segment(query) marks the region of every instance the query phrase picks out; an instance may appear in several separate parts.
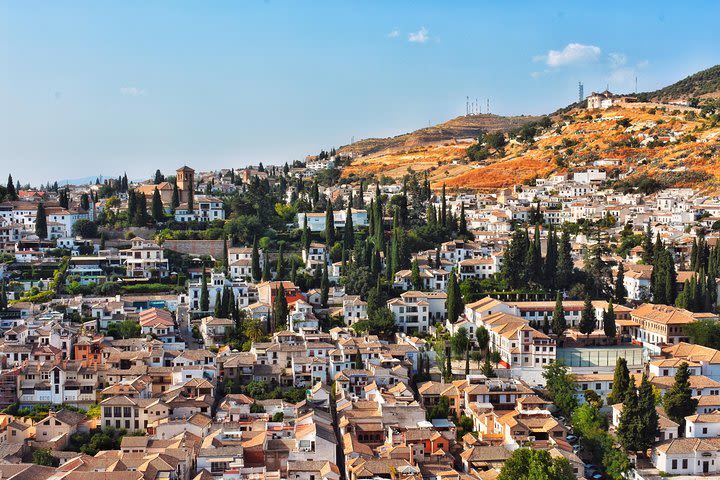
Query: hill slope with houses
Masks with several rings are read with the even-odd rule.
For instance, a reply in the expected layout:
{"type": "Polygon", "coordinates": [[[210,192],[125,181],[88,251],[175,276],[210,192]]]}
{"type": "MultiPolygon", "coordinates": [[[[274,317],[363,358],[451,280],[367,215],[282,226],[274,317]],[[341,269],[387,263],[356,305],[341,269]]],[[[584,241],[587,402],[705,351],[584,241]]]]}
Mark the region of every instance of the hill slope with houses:
{"type": "Polygon", "coordinates": [[[341,148],[339,152],[354,155],[354,160],[342,171],[345,177],[383,176],[398,179],[409,173],[426,172],[435,188],[445,183],[451,189],[488,190],[529,182],[553,174],[595,168],[607,170],[610,178],[631,187],[642,181],[647,174],[652,174],[654,181],[666,186],[693,186],[715,190],[720,187],[720,101],[711,97],[720,91],[713,73],[719,67],[713,67],[663,89],[634,97],[618,96],[605,92],[603,97],[553,114],[540,123],[539,117],[511,117],[502,122],[495,116],[491,128],[484,128],[478,116],[461,117],[438,126],[391,139],[372,139],[341,148]],[[442,133],[448,124],[458,126],[469,123],[474,127],[463,130],[474,135],[452,137],[429,133],[435,129],[442,133]],[[489,147],[485,138],[478,144],[475,138],[492,131],[504,133],[504,145],[500,148],[489,147]],[[703,96],[696,107],[687,104],[695,104],[698,95],[703,96]],[[671,99],[673,103],[659,103],[671,99]]]}

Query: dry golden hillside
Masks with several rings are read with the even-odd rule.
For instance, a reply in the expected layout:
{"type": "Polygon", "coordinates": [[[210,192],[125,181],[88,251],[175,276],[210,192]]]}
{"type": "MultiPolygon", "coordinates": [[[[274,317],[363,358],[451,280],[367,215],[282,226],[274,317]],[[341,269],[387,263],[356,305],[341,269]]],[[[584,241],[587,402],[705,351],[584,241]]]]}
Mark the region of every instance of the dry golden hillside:
{"type": "Polygon", "coordinates": [[[514,185],[561,171],[579,171],[597,164],[614,174],[630,174],[631,178],[651,174],[668,185],[692,185],[716,189],[720,184],[720,125],[708,118],[698,119],[697,113],[674,110],[672,106],[665,108],[643,107],[640,103],[631,106],[592,111],[577,109],[552,118],[552,126],[539,132],[532,143],[521,143],[511,140],[501,154],[495,154],[480,162],[471,162],[466,153],[471,142],[440,142],[388,153],[372,153],[355,159],[343,172],[343,177],[382,175],[398,179],[407,173],[427,171],[433,186],[437,188],[443,183],[454,189],[483,190],[514,185]]]}

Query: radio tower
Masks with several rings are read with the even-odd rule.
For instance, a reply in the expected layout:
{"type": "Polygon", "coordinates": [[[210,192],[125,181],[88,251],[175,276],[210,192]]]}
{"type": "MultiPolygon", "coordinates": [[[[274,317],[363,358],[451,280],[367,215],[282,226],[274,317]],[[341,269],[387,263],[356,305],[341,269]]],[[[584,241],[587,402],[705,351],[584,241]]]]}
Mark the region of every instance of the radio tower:
{"type": "Polygon", "coordinates": [[[488,97],[486,100],[486,114],[490,114],[489,99],[488,97]]]}
{"type": "Polygon", "coordinates": [[[583,101],[584,97],[584,86],[582,82],[579,82],[578,85],[578,101],[581,102],[583,101]]]}

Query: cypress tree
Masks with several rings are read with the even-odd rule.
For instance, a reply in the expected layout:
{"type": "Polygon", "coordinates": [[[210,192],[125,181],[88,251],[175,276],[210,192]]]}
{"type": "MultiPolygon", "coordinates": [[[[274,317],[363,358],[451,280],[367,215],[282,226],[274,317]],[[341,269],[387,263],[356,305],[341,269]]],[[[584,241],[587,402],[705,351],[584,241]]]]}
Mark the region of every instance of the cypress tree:
{"type": "Polygon", "coordinates": [[[160,222],[164,220],[164,211],[162,202],[159,190],[158,190],[156,186],[153,193],[152,204],[152,214],[153,218],[156,222],[160,222]]]}
{"type": "Polygon", "coordinates": [[[284,287],[281,283],[278,289],[274,300],[273,307],[273,320],[274,320],[272,333],[278,325],[284,324],[287,319],[288,313],[288,305],[287,300],[285,296],[285,292],[284,287]]]}
{"type": "Polygon", "coordinates": [[[203,271],[201,290],[200,297],[200,310],[204,312],[209,311],[209,295],[206,275],[205,275],[203,271]]]}
{"type": "Polygon", "coordinates": [[[615,338],[617,333],[616,326],[616,316],[613,305],[612,301],[609,301],[608,310],[603,312],[603,328],[605,335],[609,338],[615,338]]]}
{"type": "Polygon", "coordinates": [[[638,451],[645,451],[652,447],[660,433],[659,426],[659,417],[655,403],[655,397],[652,386],[649,381],[647,376],[644,372],[640,387],[638,391],[638,403],[642,429],[641,442],[638,451]]]}
{"type": "Polygon", "coordinates": [[[89,209],[89,203],[90,199],[88,195],[89,194],[83,193],[80,198],[80,208],[83,210],[88,211],[89,209]]]}
{"type": "Polygon", "coordinates": [[[465,236],[469,234],[467,227],[467,221],[465,213],[464,202],[461,202],[461,206],[460,213],[458,233],[463,236],[465,236]]]}
{"type": "Polygon", "coordinates": [[[544,313],[543,317],[542,326],[542,330],[545,335],[549,334],[551,329],[550,324],[550,322],[547,313],[544,313]]]}
{"type": "Polygon", "coordinates": [[[11,174],[9,174],[8,177],[7,185],[6,190],[6,195],[8,200],[14,201],[18,199],[18,195],[11,174]]]}
{"type": "Polygon", "coordinates": [[[419,266],[417,260],[418,259],[413,259],[412,263],[411,274],[411,282],[414,289],[419,291],[422,290],[422,280],[420,274],[419,266]]]}
{"type": "Polygon", "coordinates": [[[693,414],[696,410],[698,400],[693,398],[690,387],[688,366],[686,362],[682,362],[678,368],[675,377],[675,381],[672,387],[668,391],[663,398],[663,405],[668,417],[680,425],[680,431],[684,431],[685,417],[693,414]]]}
{"type": "Polygon", "coordinates": [[[310,248],[311,240],[311,233],[307,223],[307,214],[305,214],[304,217],[302,230],[301,243],[304,249],[307,250],[310,248]]]}
{"type": "Polygon", "coordinates": [[[140,193],[141,194],[136,194],[137,206],[135,225],[138,226],[146,226],[148,217],[147,208],[147,203],[146,198],[144,194],[140,193]]]}
{"type": "Polygon", "coordinates": [[[511,241],[506,251],[505,258],[502,270],[503,276],[507,282],[510,289],[524,288],[527,277],[527,255],[530,248],[526,231],[518,228],[513,234],[511,241]]]}
{"type": "Polygon", "coordinates": [[[564,312],[562,294],[558,291],[556,298],[556,303],[552,318],[552,330],[555,335],[560,336],[564,333],[567,328],[565,315],[564,312]]]}
{"type": "Polygon", "coordinates": [[[221,291],[217,289],[215,297],[214,310],[214,316],[217,318],[222,318],[223,314],[222,302],[222,298],[221,291]]]}
{"type": "Polygon", "coordinates": [[[631,381],[626,390],[623,400],[623,410],[621,414],[617,432],[618,441],[622,447],[629,451],[638,451],[643,443],[643,427],[640,415],[640,409],[635,384],[631,381]]]}
{"type": "Polygon", "coordinates": [[[562,290],[568,289],[572,280],[573,268],[572,250],[568,231],[566,229],[561,236],[558,252],[558,256],[556,281],[556,287],[562,290]]]}
{"type": "Polygon", "coordinates": [[[352,194],[351,192],[350,197],[346,211],[346,220],[344,229],[343,242],[343,246],[344,250],[352,250],[354,246],[354,228],[352,216],[352,210],[351,206],[352,202],[352,194]]]}
{"type": "Polygon", "coordinates": [[[652,232],[650,223],[648,222],[645,233],[643,238],[642,249],[643,247],[642,259],[645,264],[649,265],[653,263],[653,258],[654,254],[652,240],[652,232]]]}
{"type": "Polygon", "coordinates": [[[323,262],[323,266],[321,282],[320,287],[321,299],[320,299],[322,307],[326,308],[328,303],[329,289],[328,269],[327,262],[323,262]]]}
{"type": "Polygon", "coordinates": [[[0,284],[0,311],[3,311],[7,309],[8,303],[6,288],[6,282],[3,280],[0,284]]]}
{"type": "Polygon", "coordinates": [[[618,269],[614,291],[614,297],[616,302],[621,305],[624,304],[627,296],[627,291],[624,285],[624,264],[621,262],[619,262],[618,269]]]}
{"type": "Polygon", "coordinates": [[[557,237],[552,225],[551,223],[548,230],[547,250],[543,268],[544,280],[543,285],[548,289],[553,289],[555,285],[555,279],[557,271],[558,253],[557,237]]]}
{"type": "Polygon", "coordinates": [[[533,238],[533,240],[528,251],[527,261],[528,275],[529,279],[536,283],[540,284],[542,281],[542,262],[541,247],[539,225],[536,223],[533,238]]]}
{"type": "Polygon", "coordinates": [[[267,252],[266,253],[263,258],[263,265],[261,281],[267,281],[271,280],[271,274],[267,252]]]}
{"type": "Polygon", "coordinates": [[[174,181],[173,185],[173,189],[171,201],[171,208],[173,212],[179,205],[180,203],[179,191],[177,185],[174,181]]]}
{"type": "Polygon", "coordinates": [[[594,309],[589,296],[585,296],[584,307],[581,316],[579,328],[580,332],[588,336],[596,329],[597,320],[594,309]]]}
{"type": "Polygon", "coordinates": [[[284,257],[284,242],[280,242],[279,247],[278,256],[276,266],[276,280],[284,280],[286,275],[286,271],[284,257]]]}
{"type": "Polygon", "coordinates": [[[335,241],[335,234],[334,215],[332,206],[332,202],[328,199],[326,212],[325,223],[325,235],[326,245],[328,249],[334,245],[335,241]]]}
{"type": "Polygon", "coordinates": [[[623,357],[618,357],[615,368],[611,392],[608,395],[608,405],[613,405],[622,402],[631,382],[630,374],[627,365],[627,360],[623,357]]]}
{"type": "Polygon", "coordinates": [[[252,277],[255,282],[259,282],[262,278],[262,274],[260,264],[259,250],[257,236],[254,236],[253,242],[253,246],[251,260],[251,269],[252,277]]]}
{"type": "Polygon", "coordinates": [[[449,282],[447,292],[447,298],[446,302],[447,312],[447,319],[453,324],[461,314],[464,306],[461,293],[457,281],[456,271],[453,269],[449,276],[449,282]]]}
{"type": "Polygon", "coordinates": [[[39,203],[37,207],[36,213],[35,230],[35,234],[42,240],[47,239],[48,235],[47,222],[45,209],[43,204],[39,203]]]}
{"type": "Polygon", "coordinates": [[[137,214],[137,204],[134,190],[130,190],[128,193],[128,210],[127,208],[128,223],[132,225],[137,214]]]}
{"type": "Polygon", "coordinates": [[[189,185],[188,194],[187,209],[191,214],[194,210],[194,187],[191,183],[191,185],[189,185]]]}

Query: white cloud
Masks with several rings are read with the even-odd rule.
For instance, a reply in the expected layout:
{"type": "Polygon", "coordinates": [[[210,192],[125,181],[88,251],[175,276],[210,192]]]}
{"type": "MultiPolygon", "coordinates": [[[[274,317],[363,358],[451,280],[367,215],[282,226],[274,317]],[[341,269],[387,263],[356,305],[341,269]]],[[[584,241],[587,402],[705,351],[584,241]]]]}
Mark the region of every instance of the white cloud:
{"type": "Polygon", "coordinates": [[[408,41],[415,43],[426,43],[429,39],[429,31],[425,27],[421,27],[417,32],[412,32],[408,34],[408,41]]]}
{"type": "Polygon", "coordinates": [[[622,53],[610,53],[608,55],[610,64],[612,68],[619,68],[623,66],[627,63],[627,56],[622,53]]]}
{"type": "Polygon", "coordinates": [[[395,38],[399,37],[400,33],[397,29],[390,31],[387,35],[388,38],[395,38]]]}
{"type": "Polygon", "coordinates": [[[136,87],[121,87],[120,90],[120,94],[126,96],[134,96],[132,97],[145,96],[147,92],[143,89],[136,87]]]}
{"type": "Polygon", "coordinates": [[[585,45],[578,43],[570,43],[561,50],[551,50],[545,55],[533,57],[535,61],[544,61],[549,67],[558,67],[572,65],[585,64],[594,62],[598,60],[602,52],[599,47],[591,45],[585,45]]]}
{"type": "Polygon", "coordinates": [[[637,67],[641,69],[646,68],[650,65],[650,62],[647,60],[643,60],[639,62],[638,61],[637,67]]]}

